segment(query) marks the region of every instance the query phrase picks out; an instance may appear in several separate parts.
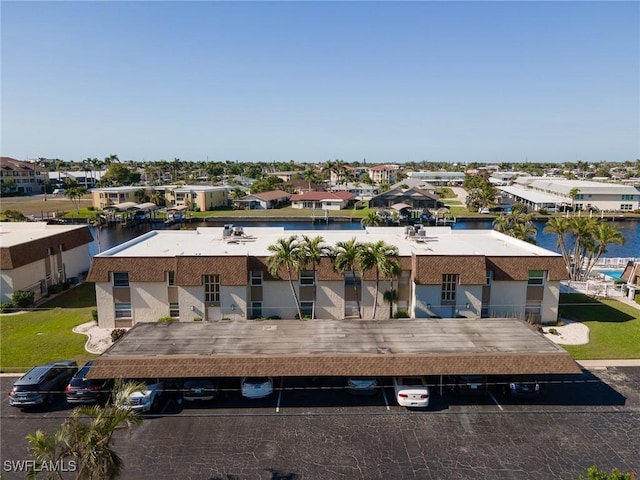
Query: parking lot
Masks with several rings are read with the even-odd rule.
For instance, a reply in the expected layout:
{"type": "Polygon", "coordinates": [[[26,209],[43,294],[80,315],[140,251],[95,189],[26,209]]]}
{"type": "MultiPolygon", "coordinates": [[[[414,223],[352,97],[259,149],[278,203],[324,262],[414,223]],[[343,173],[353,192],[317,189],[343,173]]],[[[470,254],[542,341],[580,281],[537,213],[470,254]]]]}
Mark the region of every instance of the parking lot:
{"type": "MultiPolygon", "coordinates": [[[[344,378],[274,378],[274,393],[265,399],[249,400],[240,396],[238,379],[227,379],[214,400],[202,403],[180,402],[177,391],[165,395],[156,413],[145,415],[145,421],[131,432],[118,432],[114,443],[126,466],[123,478],[264,479],[402,478],[429,479],[467,479],[494,478],[517,479],[575,479],[594,463],[601,468],[640,471],[640,367],[612,368],[554,377],[545,385],[543,395],[533,400],[518,400],[503,394],[501,386],[494,385],[488,394],[463,396],[446,393],[441,396],[437,387],[432,385],[430,406],[425,410],[408,410],[397,405],[389,378],[380,379],[384,387],[371,396],[356,396],[346,393],[344,378]]],[[[25,435],[40,428],[52,432],[72,410],[61,397],[51,408],[27,413],[9,406],[6,394],[0,406],[1,423],[3,479],[25,478],[24,474],[8,470],[6,461],[29,459],[25,435]]],[[[9,392],[13,378],[0,378],[3,392],[9,392]]]]}

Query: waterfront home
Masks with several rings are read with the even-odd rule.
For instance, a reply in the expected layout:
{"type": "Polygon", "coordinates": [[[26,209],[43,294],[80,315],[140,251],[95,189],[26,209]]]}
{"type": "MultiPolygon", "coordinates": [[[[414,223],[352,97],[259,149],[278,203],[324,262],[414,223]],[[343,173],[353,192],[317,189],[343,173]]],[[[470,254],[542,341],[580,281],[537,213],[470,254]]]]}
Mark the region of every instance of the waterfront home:
{"type": "Polygon", "coordinates": [[[93,240],[91,233],[86,225],[49,225],[43,222],[1,222],[0,227],[0,234],[2,241],[0,248],[0,302],[10,302],[15,291],[32,291],[36,300],[48,293],[48,289],[53,285],[62,285],[73,277],[80,278],[90,267],[89,245],[93,240]]]}
{"type": "MultiPolygon", "coordinates": [[[[339,320],[347,318],[388,319],[391,311],[401,311],[414,318],[451,317],[483,318],[488,317],[513,317],[533,322],[551,323],[557,321],[560,281],[567,278],[566,268],[561,255],[491,230],[453,230],[447,227],[369,227],[365,230],[322,230],[325,245],[332,246],[353,239],[362,243],[382,242],[398,247],[400,270],[393,278],[382,277],[376,282],[376,269],[341,273],[335,270],[332,256],[323,256],[314,270],[310,264],[291,274],[299,305],[295,304],[286,270],[274,275],[268,272],[269,246],[294,234],[279,227],[228,227],[199,228],[195,230],[155,230],[95,256],[87,279],[95,283],[99,324],[105,328],[127,327],[169,316],[180,322],[234,320],[276,316],[285,319],[294,319],[299,307],[304,316],[314,314],[315,318],[339,320]],[[385,302],[386,291],[394,292],[391,305],[385,302]]],[[[313,238],[318,231],[295,231],[313,238]]]]}

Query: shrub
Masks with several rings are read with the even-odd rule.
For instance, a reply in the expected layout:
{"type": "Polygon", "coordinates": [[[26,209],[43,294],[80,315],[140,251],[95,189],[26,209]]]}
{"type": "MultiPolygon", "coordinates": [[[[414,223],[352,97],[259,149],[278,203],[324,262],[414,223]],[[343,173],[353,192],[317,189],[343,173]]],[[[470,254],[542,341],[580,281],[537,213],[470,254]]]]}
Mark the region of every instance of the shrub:
{"type": "Polygon", "coordinates": [[[551,328],[548,330],[548,334],[549,333],[553,335],[559,335],[559,333],[556,328],[551,328]]]}
{"type": "Polygon", "coordinates": [[[92,205],[91,205],[87,207],[87,210],[90,211],[95,211],[96,209],[96,207],[92,205]]]}
{"type": "Polygon", "coordinates": [[[547,215],[548,213],[547,209],[545,208],[540,208],[538,211],[539,214],[542,215],[547,215]]]}
{"type": "Polygon", "coordinates": [[[13,311],[13,303],[11,302],[0,302],[0,313],[8,313],[13,311]]]}
{"type": "Polygon", "coordinates": [[[63,288],[61,284],[53,284],[55,285],[50,285],[47,290],[50,295],[54,295],[59,293],[61,292],[63,288]]]}
{"type": "Polygon", "coordinates": [[[156,321],[159,323],[170,323],[174,321],[175,320],[171,317],[169,316],[165,316],[160,318],[156,321]]]}
{"type": "Polygon", "coordinates": [[[110,334],[112,342],[116,341],[120,338],[127,333],[127,330],[122,328],[119,328],[112,330],[111,334],[110,334]]]}
{"type": "Polygon", "coordinates": [[[637,478],[634,472],[625,473],[621,472],[616,468],[613,469],[610,474],[603,470],[599,470],[596,466],[592,466],[587,469],[587,476],[585,477],[581,475],[579,476],[579,480],[636,480],[637,478]]]}
{"type": "Polygon", "coordinates": [[[559,319],[556,323],[556,326],[560,327],[565,326],[565,325],[564,321],[560,320],[559,319]]]}
{"type": "Polygon", "coordinates": [[[203,321],[203,318],[198,316],[196,318],[195,316],[193,320],[196,321],[203,321]]]}
{"type": "Polygon", "coordinates": [[[91,311],[91,315],[93,320],[97,322],[98,320],[98,313],[95,309],[91,311]]]}
{"type": "Polygon", "coordinates": [[[31,291],[20,291],[20,290],[13,293],[12,299],[12,303],[16,306],[22,308],[33,304],[35,296],[35,293],[31,291]]]}
{"type": "Polygon", "coordinates": [[[280,320],[281,318],[280,316],[276,315],[272,315],[266,318],[269,320],[280,320]]]}
{"type": "Polygon", "coordinates": [[[405,309],[398,309],[394,315],[394,318],[410,318],[409,312],[405,309]]]}

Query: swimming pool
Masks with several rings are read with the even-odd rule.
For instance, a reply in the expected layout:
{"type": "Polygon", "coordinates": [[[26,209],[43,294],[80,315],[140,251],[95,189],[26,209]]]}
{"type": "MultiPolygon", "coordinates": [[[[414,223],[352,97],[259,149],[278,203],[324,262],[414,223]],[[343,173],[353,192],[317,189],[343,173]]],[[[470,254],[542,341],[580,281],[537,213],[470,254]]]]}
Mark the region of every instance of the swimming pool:
{"type": "Polygon", "coordinates": [[[601,273],[607,276],[617,280],[620,280],[623,272],[623,270],[599,270],[599,273],[601,273]]]}

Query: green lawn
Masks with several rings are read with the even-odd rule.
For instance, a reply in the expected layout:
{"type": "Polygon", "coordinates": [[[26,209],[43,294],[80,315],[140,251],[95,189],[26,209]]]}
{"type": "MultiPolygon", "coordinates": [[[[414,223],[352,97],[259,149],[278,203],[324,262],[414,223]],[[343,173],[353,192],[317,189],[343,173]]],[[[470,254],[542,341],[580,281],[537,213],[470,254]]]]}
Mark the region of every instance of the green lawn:
{"type": "Polygon", "coordinates": [[[561,294],[560,299],[560,317],[582,322],[590,328],[590,343],[586,345],[576,346],[569,345],[563,346],[576,360],[597,359],[617,359],[640,358],[640,311],[619,301],[608,299],[596,299],[580,294],[561,294]]]}
{"type": "Polygon", "coordinates": [[[89,353],[83,348],[88,337],[72,332],[73,327],[92,320],[91,310],[95,309],[95,292],[93,283],[86,283],[59,295],[45,304],[41,304],[36,310],[16,315],[5,315],[0,318],[0,372],[24,372],[33,366],[55,360],[70,359],[76,360],[79,365],[96,356],[89,353]]]}

